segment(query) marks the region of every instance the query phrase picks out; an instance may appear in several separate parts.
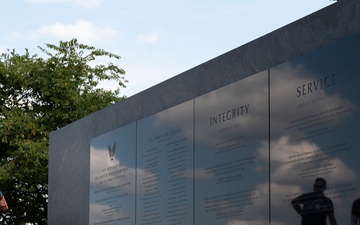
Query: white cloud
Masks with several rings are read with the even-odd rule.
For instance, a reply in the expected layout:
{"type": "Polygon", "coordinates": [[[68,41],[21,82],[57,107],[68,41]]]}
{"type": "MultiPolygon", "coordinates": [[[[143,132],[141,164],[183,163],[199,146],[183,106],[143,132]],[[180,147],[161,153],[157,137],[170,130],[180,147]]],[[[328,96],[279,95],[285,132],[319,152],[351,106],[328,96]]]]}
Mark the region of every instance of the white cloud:
{"type": "Polygon", "coordinates": [[[65,3],[74,4],[84,8],[96,8],[100,6],[103,0],[28,0],[28,2],[33,3],[65,3]]]}
{"type": "MultiPolygon", "coordinates": [[[[72,39],[73,38],[77,38],[81,42],[88,44],[88,43],[92,43],[96,41],[101,40],[118,37],[119,32],[115,30],[110,27],[100,27],[89,21],[82,20],[78,20],[73,24],[68,24],[58,23],[51,25],[46,25],[33,32],[28,33],[28,39],[37,39],[43,36],[47,35],[64,40],[72,39]]],[[[21,35],[14,32],[13,36],[21,37],[21,35]]]]}
{"type": "MultiPolygon", "coordinates": [[[[321,74],[316,74],[307,68],[307,66],[300,64],[294,65],[291,63],[286,63],[272,69],[271,85],[272,85],[271,97],[277,101],[271,101],[272,115],[272,136],[281,136],[284,128],[288,126],[289,122],[295,118],[300,118],[306,116],[313,115],[318,112],[320,106],[314,107],[298,107],[298,104],[318,98],[327,96],[325,89],[321,89],[311,95],[303,96],[304,101],[300,98],[294,99],[295,91],[298,84],[304,84],[311,80],[318,80],[321,74]],[[290,94],[283,94],[288,93],[290,94]]],[[[358,109],[358,107],[348,99],[347,99],[339,92],[332,94],[331,101],[325,101],[318,103],[318,105],[322,104],[323,109],[332,109],[340,106],[351,109],[354,111],[358,109]]],[[[336,126],[340,124],[352,114],[350,113],[342,117],[338,117],[333,123],[336,126]]],[[[293,132],[301,133],[294,130],[293,132]]]]}
{"type": "MultiPolygon", "coordinates": [[[[272,157],[271,156],[272,170],[271,174],[273,182],[276,182],[280,185],[291,185],[298,182],[300,179],[305,180],[309,178],[300,178],[301,171],[305,168],[314,167],[324,165],[335,165],[337,169],[331,170],[331,173],[324,173],[327,171],[323,171],[319,176],[324,176],[329,179],[332,183],[349,183],[356,179],[356,172],[342,161],[336,153],[327,152],[321,149],[317,144],[306,140],[295,143],[291,143],[289,137],[283,136],[277,140],[271,141],[270,145],[272,157]],[[300,154],[305,154],[309,159],[305,159],[301,162],[292,163],[289,156],[300,154]],[[323,160],[322,163],[313,161],[315,156],[319,158],[321,156],[323,160]],[[341,176],[341,174],[346,174],[346,176],[341,176]]],[[[258,150],[258,155],[265,160],[267,156],[264,155],[266,151],[267,146],[265,145],[258,150]]],[[[308,179],[314,180],[315,176],[308,179]]]]}
{"type": "Polygon", "coordinates": [[[141,43],[147,43],[151,44],[155,43],[159,40],[159,36],[158,32],[154,31],[146,34],[142,34],[144,33],[138,35],[137,38],[137,40],[141,43]]]}

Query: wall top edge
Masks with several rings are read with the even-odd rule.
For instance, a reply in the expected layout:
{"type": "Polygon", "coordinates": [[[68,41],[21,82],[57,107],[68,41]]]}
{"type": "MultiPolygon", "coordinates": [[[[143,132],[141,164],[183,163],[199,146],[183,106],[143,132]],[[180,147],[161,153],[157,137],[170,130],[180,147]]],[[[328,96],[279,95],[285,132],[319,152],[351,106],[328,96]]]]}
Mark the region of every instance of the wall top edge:
{"type": "Polygon", "coordinates": [[[103,109],[51,133],[50,137],[69,126],[79,123],[86,123],[104,113],[111,110],[119,111],[121,113],[131,110],[132,117],[118,122],[118,125],[125,125],[202,95],[211,91],[275,66],[301,55],[312,51],[343,38],[354,35],[360,32],[360,0],[340,0],[340,1],[317,11],[249,42],[179,74],[164,81],[115,104],[103,109]],[[226,75],[229,71],[231,76],[227,77],[220,83],[212,83],[216,77],[220,75],[219,71],[226,75]],[[155,100],[154,99],[158,100],[151,106],[146,106],[147,102],[155,100]],[[308,30],[313,30],[305,36],[298,34],[308,30]],[[159,98],[160,94],[167,90],[168,94],[159,98]],[[234,66],[231,71],[227,68],[230,63],[234,66]],[[186,89],[179,88],[179,85],[186,85],[186,89]],[[290,50],[289,46],[294,46],[290,50]],[[239,65],[234,65],[235,61],[239,65]],[[242,75],[232,75],[236,73],[242,75]],[[140,106],[134,108],[134,105],[140,106]]]}

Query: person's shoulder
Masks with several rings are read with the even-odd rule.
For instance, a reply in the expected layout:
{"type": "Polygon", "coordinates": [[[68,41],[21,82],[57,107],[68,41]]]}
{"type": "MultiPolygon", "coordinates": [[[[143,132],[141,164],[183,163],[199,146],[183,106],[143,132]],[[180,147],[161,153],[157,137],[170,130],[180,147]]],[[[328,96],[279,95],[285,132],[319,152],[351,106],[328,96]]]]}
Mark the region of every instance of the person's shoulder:
{"type": "Polygon", "coordinates": [[[355,205],[360,206],[360,198],[359,198],[355,200],[354,199],[353,205],[355,205]]]}
{"type": "Polygon", "coordinates": [[[323,197],[326,201],[331,203],[332,205],[332,201],[331,198],[327,197],[328,196],[323,196],[323,197]]]}

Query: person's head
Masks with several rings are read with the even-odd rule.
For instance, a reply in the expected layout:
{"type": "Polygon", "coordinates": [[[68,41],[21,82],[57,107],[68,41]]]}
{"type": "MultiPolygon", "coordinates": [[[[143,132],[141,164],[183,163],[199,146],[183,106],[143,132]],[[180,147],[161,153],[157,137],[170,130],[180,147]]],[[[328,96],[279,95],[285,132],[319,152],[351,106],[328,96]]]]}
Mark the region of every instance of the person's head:
{"type": "Polygon", "coordinates": [[[316,178],[314,183],[313,188],[314,192],[321,192],[321,193],[326,190],[326,180],[322,178],[316,178]]]}

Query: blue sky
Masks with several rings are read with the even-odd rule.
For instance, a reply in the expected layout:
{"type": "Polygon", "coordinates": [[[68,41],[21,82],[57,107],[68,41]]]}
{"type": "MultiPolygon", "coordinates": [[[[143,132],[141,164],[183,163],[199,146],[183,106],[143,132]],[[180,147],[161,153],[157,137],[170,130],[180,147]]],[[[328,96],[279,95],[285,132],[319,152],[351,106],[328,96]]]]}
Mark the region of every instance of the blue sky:
{"type": "MultiPolygon", "coordinates": [[[[8,49],[14,49],[21,54],[26,47],[32,54],[39,53],[37,46],[44,47],[44,43],[58,44],[59,41],[66,41],[76,37],[81,43],[92,45],[120,55],[122,59],[116,63],[127,72],[125,76],[129,82],[126,89],[122,89],[121,93],[129,96],[133,95],[207,61],[316,11],[334,3],[328,0],[223,0],[88,0],[8,0],[2,2],[2,13],[0,36],[0,52],[4,52],[8,49]]],[[[101,84],[106,89],[114,88],[114,82],[101,84]]]]}

